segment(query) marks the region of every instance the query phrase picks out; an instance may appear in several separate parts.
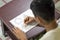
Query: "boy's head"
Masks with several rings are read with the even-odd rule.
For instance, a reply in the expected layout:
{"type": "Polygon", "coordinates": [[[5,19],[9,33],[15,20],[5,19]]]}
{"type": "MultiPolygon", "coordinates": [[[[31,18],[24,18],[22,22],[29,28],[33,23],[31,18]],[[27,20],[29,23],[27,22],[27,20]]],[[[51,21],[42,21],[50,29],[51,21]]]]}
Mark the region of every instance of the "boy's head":
{"type": "Polygon", "coordinates": [[[33,0],[30,6],[30,8],[33,12],[34,16],[35,14],[36,21],[37,19],[39,23],[40,22],[44,24],[48,23],[48,24],[52,22],[54,19],[55,21],[55,6],[53,0],[33,0]]]}

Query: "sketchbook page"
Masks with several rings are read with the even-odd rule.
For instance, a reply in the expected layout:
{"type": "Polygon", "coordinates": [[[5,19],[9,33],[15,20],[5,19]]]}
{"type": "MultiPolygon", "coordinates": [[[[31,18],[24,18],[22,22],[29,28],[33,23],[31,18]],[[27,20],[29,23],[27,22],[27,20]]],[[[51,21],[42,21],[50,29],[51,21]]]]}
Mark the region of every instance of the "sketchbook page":
{"type": "Polygon", "coordinates": [[[27,16],[35,17],[34,16],[31,10],[29,8],[28,10],[22,13],[16,17],[11,20],[10,19],[10,23],[15,27],[19,27],[18,28],[26,33],[27,32],[37,25],[39,23],[35,22],[34,22],[29,25],[26,25],[25,27],[24,20],[27,16]]]}
{"type": "Polygon", "coordinates": [[[13,0],[0,0],[0,8],[8,3],[12,1],[13,0]]]}
{"type": "Polygon", "coordinates": [[[55,8],[60,11],[60,1],[59,1],[55,4],[55,8]]]}

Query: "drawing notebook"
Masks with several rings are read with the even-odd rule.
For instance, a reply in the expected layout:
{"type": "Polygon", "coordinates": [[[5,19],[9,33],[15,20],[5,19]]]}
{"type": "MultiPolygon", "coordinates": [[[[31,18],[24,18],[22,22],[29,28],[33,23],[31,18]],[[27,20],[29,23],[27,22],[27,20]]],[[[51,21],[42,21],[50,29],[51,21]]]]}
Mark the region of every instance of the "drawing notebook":
{"type": "Polygon", "coordinates": [[[11,24],[15,27],[17,27],[21,30],[26,33],[27,32],[33,28],[39,23],[35,22],[34,22],[30,24],[25,26],[24,21],[24,19],[28,16],[34,17],[34,16],[31,10],[29,8],[28,10],[22,13],[16,17],[11,20],[10,21],[11,24]]]}

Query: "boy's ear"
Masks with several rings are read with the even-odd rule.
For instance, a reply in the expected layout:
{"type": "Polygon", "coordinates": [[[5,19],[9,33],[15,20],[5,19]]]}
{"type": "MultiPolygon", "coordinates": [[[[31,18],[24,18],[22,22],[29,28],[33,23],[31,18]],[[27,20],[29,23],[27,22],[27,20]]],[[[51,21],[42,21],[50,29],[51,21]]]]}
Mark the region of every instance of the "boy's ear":
{"type": "Polygon", "coordinates": [[[44,19],[40,17],[36,17],[36,19],[35,19],[39,24],[43,26],[47,24],[47,23],[44,19]]]}

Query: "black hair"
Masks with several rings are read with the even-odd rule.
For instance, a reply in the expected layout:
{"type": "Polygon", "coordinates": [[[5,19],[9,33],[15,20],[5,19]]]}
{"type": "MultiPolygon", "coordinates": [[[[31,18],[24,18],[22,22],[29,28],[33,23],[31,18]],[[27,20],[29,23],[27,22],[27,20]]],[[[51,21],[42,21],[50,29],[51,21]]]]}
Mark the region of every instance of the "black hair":
{"type": "Polygon", "coordinates": [[[55,6],[53,0],[33,0],[30,6],[30,9],[34,12],[32,13],[36,16],[34,17],[38,16],[42,18],[46,21],[49,22],[55,19],[55,6]]]}

